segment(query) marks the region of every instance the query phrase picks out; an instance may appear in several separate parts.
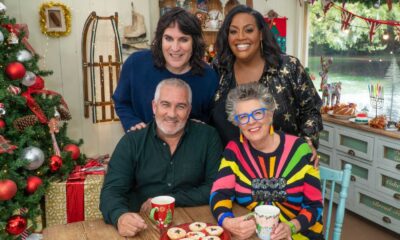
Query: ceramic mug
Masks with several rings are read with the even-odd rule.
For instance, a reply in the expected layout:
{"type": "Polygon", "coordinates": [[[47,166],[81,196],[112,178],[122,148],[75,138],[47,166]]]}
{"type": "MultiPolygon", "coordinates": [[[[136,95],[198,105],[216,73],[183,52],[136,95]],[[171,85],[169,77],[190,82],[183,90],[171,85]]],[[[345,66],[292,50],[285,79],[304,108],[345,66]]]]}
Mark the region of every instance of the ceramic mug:
{"type": "Polygon", "coordinates": [[[279,208],[271,205],[261,205],[256,207],[254,211],[254,215],[256,222],[256,230],[258,237],[262,240],[270,240],[270,236],[277,226],[279,222],[279,218],[280,210],[279,208]]]}
{"type": "Polygon", "coordinates": [[[172,220],[174,212],[175,198],[174,198],[170,196],[157,196],[159,197],[152,198],[151,203],[150,219],[154,222],[156,223],[157,227],[161,228],[161,229],[169,226],[172,222],[172,220]]]}

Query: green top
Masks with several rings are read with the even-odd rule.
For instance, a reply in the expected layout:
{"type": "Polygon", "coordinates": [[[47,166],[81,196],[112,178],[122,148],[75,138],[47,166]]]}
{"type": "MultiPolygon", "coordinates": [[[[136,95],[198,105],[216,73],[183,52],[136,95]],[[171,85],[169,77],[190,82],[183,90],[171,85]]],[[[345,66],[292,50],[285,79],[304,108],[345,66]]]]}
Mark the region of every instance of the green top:
{"type": "Polygon", "coordinates": [[[168,195],[174,197],[176,206],[191,206],[208,204],[210,190],[219,167],[222,147],[218,134],[215,129],[207,125],[189,120],[185,127],[184,133],[173,155],[171,153],[168,144],[159,138],[156,133],[156,125],[154,121],[150,122],[148,127],[144,129],[127,133],[118,143],[111,158],[100,197],[100,208],[106,223],[117,225],[118,218],[125,212],[139,212],[142,203],[149,198],[161,195],[168,195]]]}

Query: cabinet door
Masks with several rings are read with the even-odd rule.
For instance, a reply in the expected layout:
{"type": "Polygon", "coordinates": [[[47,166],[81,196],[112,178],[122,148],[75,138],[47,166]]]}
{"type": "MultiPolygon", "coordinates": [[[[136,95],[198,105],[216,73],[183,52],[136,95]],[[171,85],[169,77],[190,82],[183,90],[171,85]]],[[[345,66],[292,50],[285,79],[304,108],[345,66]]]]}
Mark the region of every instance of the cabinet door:
{"type": "Polygon", "coordinates": [[[349,156],[362,158],[371,162],[373,158],[373,148],[374,138],[361,132],[349,129],[338,129],[335,137],[335,141],[336,149],[343,152],[349,156]]]}
{"type": "Polygon", "coordinates": [[[377,161],[375,165],[388,170],[388,171],[392,171],[398,173],[396,174],[400,174],[400,141],[391,140],[391,141],[382,138],[378,138],[376,144],[376,161],[377,161]]]}
{"type": "Polygon", "coordinates": [[[324,166],[334,168],[333,164],[334,160],[334,154],[332,150],[325,147],[321,146],[317,151],[320,158],[319,161],[320,164],[324,166]]]}
{"type": "Polygon", "coordinates": [[[377,170],[376,168],[376,174],[375,178],[376,188],[379,192],[383,193],[387,198],[392,199],[400,206],[400,175],[383,169],[378,168],[377,170]]]}
{"type": "Polygon", "coordinates": [[[320,145],[325,146],[331,148],[335,147],[334,146],[334,127],[324,124],[324,128],[319,134],[319,141],[320,145]]]}
{"type": "Polygon", "coordinates": [[[372,221],[385,227],[395,232],[400,234],[400,209],[398,203],[393,203],[390,199],[386,199],[384,196],[374,194],[371,192],[362,188],[356,188],[355,195],[355,204],[354,208],[356,213],[361,215],[372,221]]]}
{"type": "Polygon", "coordinates": [[[348,163],[352,164],[351,177],[351,182],[356,186],[360,186],[367,187],[374,186],[374,174],[373,167],[370,165],[363,162],[359,160],[354,159],[342,154],[337,154],[337,159],[339,163],[339,167],[337,168],[343,169],[345,164],[348,163]]]}

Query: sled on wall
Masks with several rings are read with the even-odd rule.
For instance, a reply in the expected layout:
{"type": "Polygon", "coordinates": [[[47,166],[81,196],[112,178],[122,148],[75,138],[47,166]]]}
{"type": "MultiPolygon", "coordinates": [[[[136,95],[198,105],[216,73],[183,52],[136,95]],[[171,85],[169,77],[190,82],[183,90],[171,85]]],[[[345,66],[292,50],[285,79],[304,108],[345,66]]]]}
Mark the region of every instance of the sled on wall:
{"type": "Polygon", "coordinates": [[[122,63],[121,43],[118,31],[118,15],[116,12],[114,16],[103,17],[99,16],[93,10],[86,20],[82,33],[82,59],[83,79],[84,101],[84,117],[89,119],[91,110],[93,123],[99,123],[119,120],[115,112],[114,105],[111,98],[119,80],[120,71],[122,63]]]}

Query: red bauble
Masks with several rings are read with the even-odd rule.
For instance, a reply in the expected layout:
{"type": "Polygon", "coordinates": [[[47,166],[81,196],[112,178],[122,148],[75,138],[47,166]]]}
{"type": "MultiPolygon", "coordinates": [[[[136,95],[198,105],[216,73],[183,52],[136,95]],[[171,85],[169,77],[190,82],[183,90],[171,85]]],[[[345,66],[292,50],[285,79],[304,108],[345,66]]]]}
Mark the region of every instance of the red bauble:
{"type": "Polygon", "coordinates": [[[28,194],[33,194],[38,188],[42,183],[42,179],[36,176],[29,176],[27,179],[27,185],[25,189],[28,194]]]}
{"type": "Polygon", "coordinates": [[[9,64],[8,64],[5,70],[6,73],[9,78],[13,80],[18,79],[20,79],[24,77],[26,72],[26,70],[23,64],[18,62],[13,62],[9,64]]]}
{"type": "Polygon", "coordinates": [[[49,166],[51,172],[55,172],[59,170],[61,168],[62,164],[62,158],[60,156],[54,155],[52,157],[51,155],[49,166]]]}
{"type": "Polygon", "coordinates": [[[0,129],[4,129],[6,126],[6,124],[4,120],[0,119],[0,129]]]}
{"type": "Polygon", "coordinates": [[[17,186],[15,182],[11,180],[7,179],[3,180],[0,180],[0,200],[5,201],[5,200],[9,200],[14,197],[17,191],[17,186]]]}
{"type": "Polygon", "coordinates": [[[42,77],[36,75],[35,82],[34,84],[29,87],[29,89],[40,90],[42,90],[44,87],[44,82],[43,78],[40,78],[42,77]]]}
{"type": "Polygon", "coordinates": [[[73,160],[77,160],[79,158],[80,154],[80,150],[78,146],[74,144],[68,144],[62,149],[65,151],[67,151],[71,153],[71,157],[73,160]]]}
{"type": "Polygon", "coordinates": [[[27,222],[26,218],[25,218],[20,215],[14,215],[9,218],[6,226],[6,230],[9,234],[13,235],[17,235],[21,234],[25,230],[27,226],[27,222]]]}

